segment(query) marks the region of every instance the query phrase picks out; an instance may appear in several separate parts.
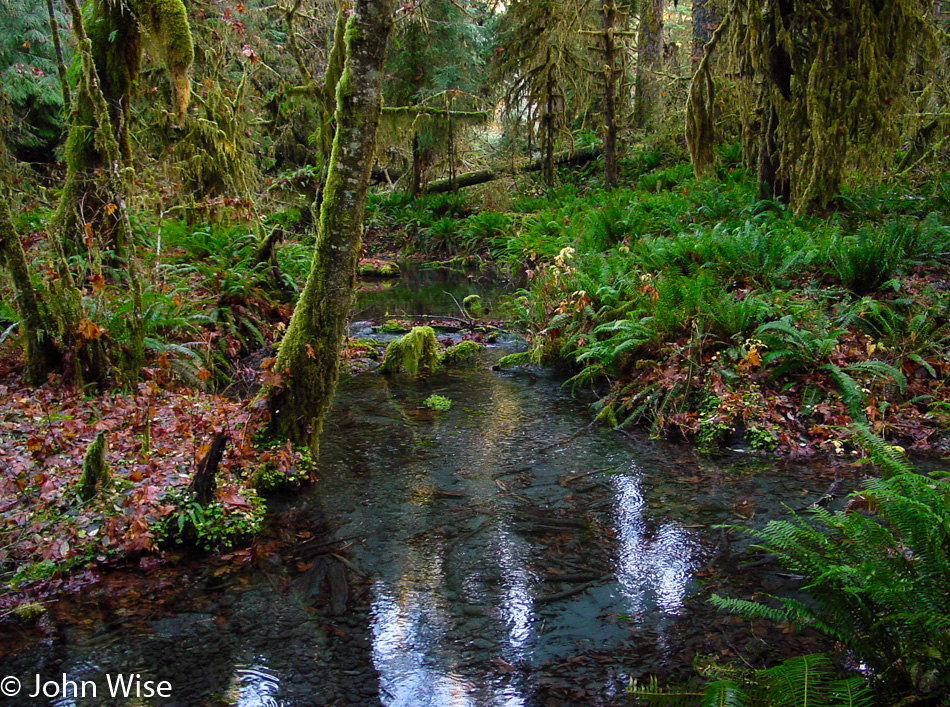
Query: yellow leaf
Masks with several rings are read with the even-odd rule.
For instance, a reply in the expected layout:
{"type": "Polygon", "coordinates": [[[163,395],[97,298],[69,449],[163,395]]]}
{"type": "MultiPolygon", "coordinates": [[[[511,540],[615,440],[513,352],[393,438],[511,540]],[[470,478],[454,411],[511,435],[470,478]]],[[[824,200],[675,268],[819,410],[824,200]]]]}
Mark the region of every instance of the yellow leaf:
{"type": "Polygon", "coordinates": [[[109,203],[105,205],[105,211],[107,215],[111,215],[116,211],[117,207],[117,205],[113,203],[109,203]]]}
{"type": "Polygon", "coordinates": [[[102,334],[101,328],[93,322],[84,318],[79,322],[79,333],[86,339],[92,340],[101,338],[102,334]]]}
{"type": "Polygon", "coordinates": [[[310,344],[309,343],[305,346],[308,358],[315,359],[316,355],[310,344]]]}

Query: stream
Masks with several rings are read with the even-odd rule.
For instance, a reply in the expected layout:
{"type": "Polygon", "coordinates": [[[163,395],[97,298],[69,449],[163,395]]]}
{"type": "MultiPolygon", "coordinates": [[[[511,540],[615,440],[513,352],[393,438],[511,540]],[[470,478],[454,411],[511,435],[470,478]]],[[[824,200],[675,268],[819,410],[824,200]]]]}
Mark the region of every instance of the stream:
{"type": "MultiPolygon", "coordinates": [[[[589,396],[572,394],[559,377],[536,368],[495,371],[490,366],[519,343],[503,341],[489,346],[473,364],[440,372],[425,383],[367,373],[344,378],[322,440],[320,479],[309,489],[273,500],[274,516],[284,519],[284,543],[254,548],[244,570],[187,559],[173,569],[146,566],[87,589],[51,611],[44,629],[3,638],[0,674],[20,677],[25,691],[2,704],[23,705],[385,705],[413,707],[625,704],[628,680],[652,674],[686,675],[696,654],[712,653],[723,660],[757,650],[762,655],[811,647],[810,640],[716,614],[704,601],[711,591],[794,591],[798,582],[769,563],[745,572],[739,566],[747,539],[715,526],[724,523],[756,526],[817,500],[835,474],[821,465],[781,463],[737,453],[720,460],[701,459],[686,448],[590,427],[589,396]],[[110,697],[115,677],[136,675],[139,687],[168,682],[170,698],[110,697]],[[59,684],[53,696],[31,698],[36,675],[59,684]],[[452,401],[447,411],[430,411],[421,402],[434,392],[452,401]],[[86,685],[86,696],[76,698],[64,680],[86,685]]],[[[394,306],[363,298],[356,317],[373,317],[394,306]]],[[[437,283],[461,299],[473,289],[471,281],[437,283]]],[[[452,301],[442,294],[440,314],[451,314],[452,301]]],[[[424,313],[414,304],[400,304],[403,313],[424,313]]]]}

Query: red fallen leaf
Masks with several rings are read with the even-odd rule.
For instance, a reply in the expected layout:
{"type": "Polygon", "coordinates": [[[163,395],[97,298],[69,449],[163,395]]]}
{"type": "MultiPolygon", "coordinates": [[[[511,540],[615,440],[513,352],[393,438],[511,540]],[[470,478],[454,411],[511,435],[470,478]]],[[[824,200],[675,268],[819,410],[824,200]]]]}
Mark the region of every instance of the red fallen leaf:
{"type": "Polygon", "coordinates": [[[250,509],[250,506],[246,499],[233,489],[229,488],[225,488],[220,491],[218,495],[221,502],[234,507],[250,509]]]}
{"type": "Polygon", "coordinates": [[[40,437],[32,437],[27,440],[27,450],[31,452],[35,452],[40,450],[43,446],[44,438],[40,437]]]}
{"type": "Polygon", "coordinates": [[[343,637],[347,635],[346,632],[334,626],[327,626],[327,631],[333,635],[337,637],[343,637]]]}
{"type": "Polygon", "coordinates": [[[313,567],[313,563],[297,562],[296,567],[297,571],[301,573],[305,572],[313,567]]]}

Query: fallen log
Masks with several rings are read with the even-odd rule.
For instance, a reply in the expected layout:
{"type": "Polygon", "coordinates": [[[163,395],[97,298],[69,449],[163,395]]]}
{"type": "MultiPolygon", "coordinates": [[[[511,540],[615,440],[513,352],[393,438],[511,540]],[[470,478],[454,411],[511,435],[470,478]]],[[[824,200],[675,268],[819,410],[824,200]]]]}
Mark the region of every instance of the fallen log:
{"type": "MultiPolygon", "coordinates": [[[[543,158],[538,158],[509,169],[481,169],[457,175],[454,180],[446,177],[430,181],[421,188],[422,193],[442,193],[499,179],[503,177],[521,173],[540,171],[543,166],[543,158]]],[[[553,156],[556,166],[578,166],[587,164],[602,154],[601,147],[591,147],[578,150],[558,152],[553,156]]],[[[386,180],[394,181],[403,175],[403,171],[385,171],[377,167],[372,170],[371,176],[375,183],[380,183],[386,180]]]]}

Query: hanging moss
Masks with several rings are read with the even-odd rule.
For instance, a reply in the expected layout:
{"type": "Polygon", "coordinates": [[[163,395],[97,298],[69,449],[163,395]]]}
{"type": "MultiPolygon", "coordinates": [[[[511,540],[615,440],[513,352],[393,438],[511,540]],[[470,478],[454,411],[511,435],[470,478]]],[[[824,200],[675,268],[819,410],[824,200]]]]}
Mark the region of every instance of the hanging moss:
{"type": "Polygon", "coordinates": [[[400,370],[404,370],[411,375],[420,378],[425,378],[431,375],[437,367],[439,362],[438,346],[434,331],[430,326],[413,327],[410,332],[401,338],[391,342],[387,348],[383,362],[379,370],[383,373],[395,373],[400,370]]]}
{"type": "Polygon", "coordinates": [[[186,9],[182,0],[131,0],[131,5],[136,16],[149,34],[150,43],[168,72],[172,90],[173,107],[179,120],[183,119],[190,99],[190,83],[188,72],[194,60],[194,46],[186,9]]]}
{"type": "Polygon", "coordinates": [[[105,434],[101,430],[87,449],[83,462],[83,469],[78,481],[79,487],[78,492],[81,499],[85,501],[91,500],[108,484],[111,474],[109,467],[105,460],[106,443],[105,434]]]}
{"type": "MultiPolygon", "coordinates": [[[[869,172],[878,167],[902,133],[905,116],[915,115],[913,90],[925,66],[934,67],[941,59],[933,20],[931,0],[839,0],[832,9],[817,0],[734,0],[722,24],[729,24],[725,36],[729,73],[745,84],[740,112],[758,136],[760,180],[766,185],[765,195],[787,198],[795,209],[825,208],[838,191],[847,170],[860,167],[869,172]]],[[[689,130],[697,147],[706,143],[695,139],[704,132],[709,111],[708,95],[691,97],[689,130]]],[[[705,74],[693,81],[697,91],[708,86],[705,74]]],[[[708,152],[698,155],[697,172],[706,167],[708,152]]]]}

